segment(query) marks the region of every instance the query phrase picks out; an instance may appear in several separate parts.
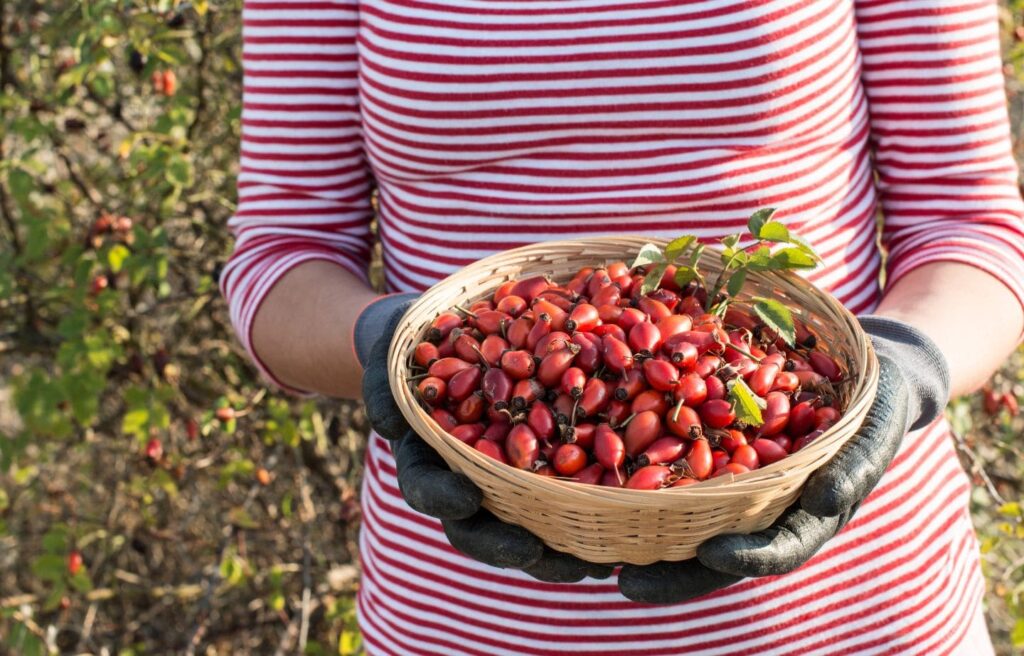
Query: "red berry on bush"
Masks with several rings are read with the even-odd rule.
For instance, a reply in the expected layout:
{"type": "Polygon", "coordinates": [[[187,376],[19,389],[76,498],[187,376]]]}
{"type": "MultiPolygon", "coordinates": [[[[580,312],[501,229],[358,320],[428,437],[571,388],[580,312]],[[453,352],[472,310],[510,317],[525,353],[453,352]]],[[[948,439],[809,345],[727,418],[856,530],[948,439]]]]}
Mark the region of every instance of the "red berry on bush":
{"type": "Polygon", "coordinates": [[[68,554],[67,561],[67,570],[70,575],[73,576],[77,575],[81,570],[84,563],[83,558],[80,552],[75,549],[68,554]]]}

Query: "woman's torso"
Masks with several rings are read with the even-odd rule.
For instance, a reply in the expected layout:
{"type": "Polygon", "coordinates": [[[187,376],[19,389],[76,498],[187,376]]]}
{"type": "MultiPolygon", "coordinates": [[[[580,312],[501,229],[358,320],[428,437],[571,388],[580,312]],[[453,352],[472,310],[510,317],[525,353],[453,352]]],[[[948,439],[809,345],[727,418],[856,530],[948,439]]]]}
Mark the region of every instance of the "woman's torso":
{"type": "MultiPolygon", "coordinates": [[[[379,188],[379,218],[388,287],[395,291],[419,291],[479,257],[520,244],[574,236],[630,232],[669,236],[691,233],[710,238],[741,231],[754,209],[777,206],[781,219],[813,243],[827,264],[810,277],[856,312],[869,311],[878,300],[880,259],[875,239],[875,194],[869,154],[867,109],[859,79],[858,49],[851,0],[656,2],[613,3],[602,0],[427,2],[364,0],[359,7],[359,100],[365,151],[379,188]]],[[[362,626],[373,654],[618,654],[884,652],[942,653],[958,643],[982,590],[974,539],[966,506],[967,483],[942,425],[908,438],[898,460],[848,528],[806,567],[786,577],[747,581],[703,600],[667,607],[635,606],[617,594],[613,580],[569,585],[542,584],[516,572],[489,569],[452,551],[435,521],[410,511],[394,485],[392,458],[380,438],[371,439],[364,499],[362,626]]]]}

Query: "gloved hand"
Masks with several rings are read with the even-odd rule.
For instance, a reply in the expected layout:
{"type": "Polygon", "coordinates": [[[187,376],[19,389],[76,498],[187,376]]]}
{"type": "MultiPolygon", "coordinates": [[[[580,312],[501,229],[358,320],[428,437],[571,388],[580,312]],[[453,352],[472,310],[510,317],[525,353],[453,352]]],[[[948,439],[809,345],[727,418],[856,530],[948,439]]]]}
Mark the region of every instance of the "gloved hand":
{"type": "Polygon", "coordinates": [[[612,567],[590,563],[546,547],[539,539],[524,528],[502,522],[481,506],[482,492],[465,475],[451,471],[440,456],[410,428],[394,400],[388,379],[386,361],[390,343],[400,320],[417,295],[403,294],[382,297],[363,310],[356,322],[353,339],[357,357],[364,368],[363,391],[368,419],[376,432],[391,442],[396,462],[399,487],[407,503],[416,511],[440,519],[451,545],[471,558],[495,567],[520,569],[538,579],[549,582],[576,582],[588,576],[604,578],[611,574],[612,567]]]}
{"type": "Polygon", "coordinates": [[[860,317],[861,325],[871,337],[880,362],[880,378],[877,395],[860,429],[829,462],[810,476],[798,501],[766,530],[748,535],[719,535],[699,545],[696,559],[679,562],[661,562],[646,566],[625,565],[618,578],[621,592],[633,601],[666,604],[699,597],[745,578],[785,574],[804,564],[840,531],[882,477],[908,431],[923,428],[939,417],[949,399],[949,367],[936,345],[924,334],[901,321],[875,316],[860,317]]]}

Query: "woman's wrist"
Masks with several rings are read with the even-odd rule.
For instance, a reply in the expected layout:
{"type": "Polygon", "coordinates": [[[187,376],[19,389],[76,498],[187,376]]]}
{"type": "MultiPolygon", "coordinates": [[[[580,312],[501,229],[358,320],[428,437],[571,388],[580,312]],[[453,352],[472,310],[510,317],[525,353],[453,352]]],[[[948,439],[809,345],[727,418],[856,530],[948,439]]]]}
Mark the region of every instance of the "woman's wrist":
{"type": "Polygon", "coordinates": [[[371,350],[373,346],[383,333],[385,324],[397,310],[417,297],[417,293],[397,293],[380,296],[371,300],[363,307],[357,315],[352,327],[351,337],[353,353],[362,368],[367,366],[371,350]]]}

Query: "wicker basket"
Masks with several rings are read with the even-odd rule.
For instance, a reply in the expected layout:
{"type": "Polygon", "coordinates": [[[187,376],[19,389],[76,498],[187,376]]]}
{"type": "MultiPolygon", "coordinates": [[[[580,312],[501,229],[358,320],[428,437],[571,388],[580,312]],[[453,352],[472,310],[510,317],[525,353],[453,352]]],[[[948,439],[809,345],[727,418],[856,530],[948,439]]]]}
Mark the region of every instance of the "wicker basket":
{"type": "MultiPolygon", "coordinates": [[[[483,490],[484,506],[505,521],[525,527],[553,548],[593,562],[646,564],[661,560],[681,560],[693,557],[698,544],[717,534],[754,532],[769,526],[798,496],[801,486],[812,472],[831,458],[861,424],[878,386],[878,364],[870,343],[854,317],[836,300],[793,273],[750,273],[742,296],[770,296],[783,302],[818,335],[820,347],[840,361],[848,382],[838,387],[845,413],[838,423],[804,449],[774,464],[737,476],[722,476],[689,486],[651,492],[595,486],[541,476],[498,463],[443,431],[418,403],[413,386],[408,383],[410,354],[435,316],[457,305],[465,306],[492,293],[505,280],[547,274],[557,281],[568,280],[580,267],[631,259],[646,242],[664,245],[666,241],[640,236],[617,236],[542,243],[503,252],[468,266],[432,287],[411,307],[394,336],[388,358],[391,385],[398,404],[411,426],[440,454],[453,470],[463,472],[483,490]]],[[[717,252],[707,252],[701,263],[702,269],[714,275],[722,269],[717,252]]]]}

